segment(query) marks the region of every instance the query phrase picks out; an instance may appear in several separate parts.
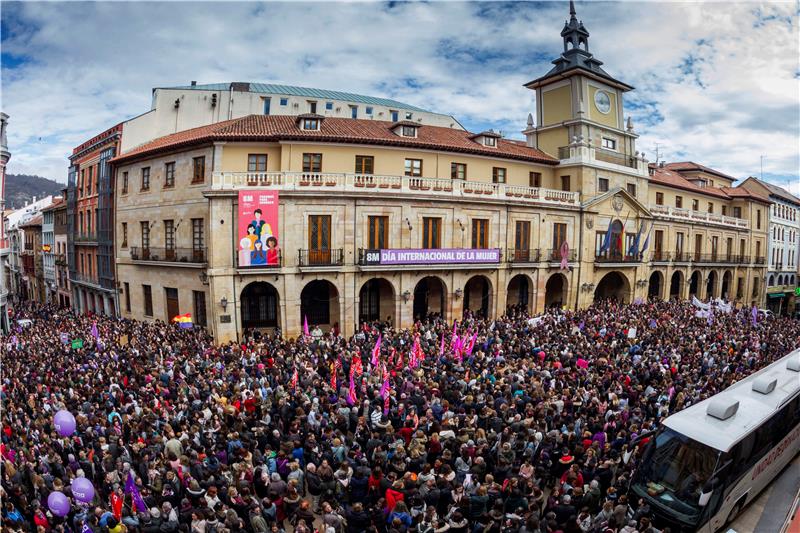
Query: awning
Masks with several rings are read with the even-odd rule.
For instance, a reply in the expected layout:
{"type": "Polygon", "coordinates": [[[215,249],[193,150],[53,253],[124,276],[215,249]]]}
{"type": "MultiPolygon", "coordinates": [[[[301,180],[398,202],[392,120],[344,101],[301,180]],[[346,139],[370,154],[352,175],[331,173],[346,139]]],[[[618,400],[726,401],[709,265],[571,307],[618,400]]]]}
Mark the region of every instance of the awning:
{"type": "Polygon", "coordinates": [[[766,295],[770,298],[783,298],[785,295],[785,293],[770,293],[772,294],[768,294],[766,295]]]}

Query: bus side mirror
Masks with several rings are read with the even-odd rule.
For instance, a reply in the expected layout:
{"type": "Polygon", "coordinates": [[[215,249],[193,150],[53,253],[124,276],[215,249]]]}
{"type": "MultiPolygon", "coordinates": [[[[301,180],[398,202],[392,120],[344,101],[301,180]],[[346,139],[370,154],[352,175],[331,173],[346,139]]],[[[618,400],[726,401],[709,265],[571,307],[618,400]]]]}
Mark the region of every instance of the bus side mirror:
{"type": "Polygon", "coordinates": [[[698,500],[698,506],[705,507],[708,503],[714,491],[717,487],[719,483],[719,479],[716,477],[714,477],[705,484],[701,490],[701,493],[698,500]]]}

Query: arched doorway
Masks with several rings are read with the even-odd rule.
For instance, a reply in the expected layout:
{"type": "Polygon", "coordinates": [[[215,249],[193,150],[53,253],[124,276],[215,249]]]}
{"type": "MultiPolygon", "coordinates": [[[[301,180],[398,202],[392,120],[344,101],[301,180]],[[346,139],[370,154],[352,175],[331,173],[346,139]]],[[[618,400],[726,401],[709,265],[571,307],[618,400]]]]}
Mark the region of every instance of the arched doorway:
{"type": "Polygon", "coordinates": [[[393,287],[390,282],[382,278],[373,278],[364,283],[359,294],[359,322],[388,321],[390,325],[394,326],[395,304],[395,295],[393,287]]]}
{"type": "Polygon", "coordinates": [[[630,285],[626,276],[617,271],[613,271],[605,275],[598,284],[595,290],[594,300],[612,299],[622,303],[629,303],[630,299],[630,285]]]}
{"type": "Polygon", "coordinates": [[[506,304],[507,308],[518,307],[530,312],[530,296],[532,284],[527,275],[522,274],[518,274],[511,279],[508,285],[507,292],[507,299],[506,304]]]}
{"type": "Polygon", "coordinates": [[[725,299],[730,299],[730,292],[732,281],[732,275],[731,271],[726,271],[723,276],[722,281],[721,291],[720,296],[725,299]]]}
{"type": "Polygon", "coordinates": [[[558,307],[562,307],[565,305],[567,293],[567,279],[563,274],[558,273],[551,276],[546,283],[545,292],[545,308],[558,307]]]}
{"type": "Polygon", "coordinates": [[[279,316],[279,296],[275,287],[268,283],[264,282],[253,282],[244,287],[240,295],[241,318],[242,326],[246,331],[248,329],[278,327],[280,323],[279,316]]]}
{"type": "Polygon", "coordinates": [[[339,311],[339,297],[337,288],[330,282],[326,280],[315,280],[308,283],[303,289],[301,293],[301,325],[306,319],[310,327],[313,325],[326,326],[332,326],[340,322],[339,311]]]}
{"type": "Polygon", "coordinates": [[[661,298],[662,289],[663,281],[663,274],[658,271],[654,271],[651,275],[649,280],[648,291],[648,298],[661,298]]]}
{"type": "Polygon", "coordinates": [[[678,299],[680,298],[682,282],[682,274],[679,270],[673,273],[671,278],[669,295],[670,299],[678,299]]]}
{"type": "Polygon", "coordinates": [[[715,270],[711,270],[708,275],[706,289],[706,298],[711,298],[716,297],[716,291],[715,293],[716,288],[718,275],[715,270]]]}
{"type": "Polygon", "coordinates": [[[484,318],[489,317],[491,310],[492,293],[490,281],[484,276],[474,276],[467,281],[464,290],[464,311],[470,310],[475,314],[479,314],[484,318]]]}
{"type": "Polygon", "coordinates": [[[427,276],[419,281],[415,287],[414,291],[413,312],[415,320],[424,320],[428,315],[435,314],[439,315],[443,318],[446,318],[445,303],[446,288],[444,283],[440,278],[433,276],[427,276]]]}
{"type": "Polygon", "coordinates": [[[690,277],[689,290],[689,296],[696,296],[698,292],[700,284],[700,276],[701,276],[699,271],[694,271],[690,277]]]}

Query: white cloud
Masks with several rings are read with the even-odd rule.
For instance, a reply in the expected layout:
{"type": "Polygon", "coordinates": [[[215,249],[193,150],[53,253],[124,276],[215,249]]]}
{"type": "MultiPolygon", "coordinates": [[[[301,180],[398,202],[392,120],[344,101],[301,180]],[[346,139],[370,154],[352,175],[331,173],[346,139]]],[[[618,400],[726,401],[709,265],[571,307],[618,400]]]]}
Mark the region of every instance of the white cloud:
{"type": "MultiPolygon", "coordinates": [[[[523,128],[527,114],[533,110],[533,94],[521,85],[547,71],[561,49],[560,30],[567,15],[567,2],[539,4],[415,3],[382,4],[364,3],[37,3],[3,4],[3,107],[10,114],[11,172],[38,173],[64,181],[71,148],[106,128],[149,109],[151,87],[224,81],[269,81],[350,91],[391,97],[433,110],[453,114],[464,124],[475,129],[494,127],[513,134],[523,128]]],[[[638,146],[652,158],[656,142],[669,160],[693,159],[737,176],[759,173],[759,156],[765,154],[765,177],[797,180],[800,109],[798,102],[798,14],[792,3],[578,3],[578,13],[591,33],[590,48],[611,74],[638,88],[626,98],[640,138],[638,146]]]]}

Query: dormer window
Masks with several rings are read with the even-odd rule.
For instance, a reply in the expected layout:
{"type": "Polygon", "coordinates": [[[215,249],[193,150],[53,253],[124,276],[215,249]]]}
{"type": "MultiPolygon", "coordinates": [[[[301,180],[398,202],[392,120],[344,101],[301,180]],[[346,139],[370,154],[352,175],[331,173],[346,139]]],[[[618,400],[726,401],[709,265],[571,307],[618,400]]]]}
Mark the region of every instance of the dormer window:
{"type": "Polygon", "coordinates": [[[492,131],[486,131],[481,133],[470,136],[470,139],[477,143],[486,147],[495,148],[497,147],[497,139],[501,137],[501,135],[492,131]]]}
{"type": "Polygon", "coordinates": [[[297,125],[304,131],[319,131],[321,128],[321,123],[325,116],[314,114],[304,114],[297,116],[296,121],[297,125]]]}
{"type": "Polygon", "coordinates": [[[484,137],[484,145],[488,147],[496,147],[496,138],[492,137],[484,137]]]}
{"type": "Polygon", "coordinates": [[[302,129],[307,130],[319,131],[319,120],[317,119],[308,118],[303,120],[302,129]]]}
{"type": "Polygon", "coordinates": [[[416,137],[417,135],[417,128],[413,126],[407,126],[403,125],[401,131],[401,135],[405,137],[416,137]]]}

